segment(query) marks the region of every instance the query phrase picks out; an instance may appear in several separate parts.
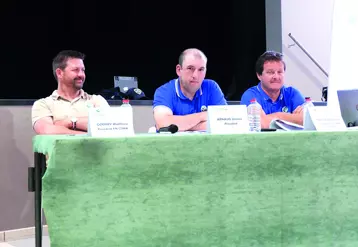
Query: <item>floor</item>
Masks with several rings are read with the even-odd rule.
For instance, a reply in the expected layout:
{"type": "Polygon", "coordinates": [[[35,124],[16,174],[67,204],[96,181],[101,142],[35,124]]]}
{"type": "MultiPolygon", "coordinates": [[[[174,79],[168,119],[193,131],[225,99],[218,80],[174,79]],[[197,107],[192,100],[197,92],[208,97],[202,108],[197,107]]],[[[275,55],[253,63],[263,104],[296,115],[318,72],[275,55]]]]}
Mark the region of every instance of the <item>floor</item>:
{"type": "MultiPolygon", "coordinates": [[[[28,238],[30,239],[24,239],[15,241],[5,242],[7,243],[0,242],[0,247],[35,247],[35,238],[28,238]]],[[[50,243],[49,238],[48,236],[43,236],[42,247],[50,247],[50,243]]]]}

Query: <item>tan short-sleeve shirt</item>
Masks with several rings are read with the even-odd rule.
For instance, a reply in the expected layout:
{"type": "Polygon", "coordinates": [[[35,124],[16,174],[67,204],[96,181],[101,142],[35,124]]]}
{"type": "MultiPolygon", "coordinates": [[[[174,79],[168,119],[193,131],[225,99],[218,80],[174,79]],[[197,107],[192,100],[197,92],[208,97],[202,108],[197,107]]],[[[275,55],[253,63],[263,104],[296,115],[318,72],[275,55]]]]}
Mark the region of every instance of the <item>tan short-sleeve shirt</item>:
{"type": "Polygon", "coordinates": [[[49,96],[35,101],[32,107],[32,126],[34,126],[35,122],[40,119],[44,117],[52,117],[54,121],[61,120],[68,118],[75,117],[84,117],[88,116],[88,108],[95,106],[96,107],[109,107],[108,103],[102,96],[98,95],[90,95],[82,90],[80,96],[70,101],[61,97],[56,90],[49,96]]]}

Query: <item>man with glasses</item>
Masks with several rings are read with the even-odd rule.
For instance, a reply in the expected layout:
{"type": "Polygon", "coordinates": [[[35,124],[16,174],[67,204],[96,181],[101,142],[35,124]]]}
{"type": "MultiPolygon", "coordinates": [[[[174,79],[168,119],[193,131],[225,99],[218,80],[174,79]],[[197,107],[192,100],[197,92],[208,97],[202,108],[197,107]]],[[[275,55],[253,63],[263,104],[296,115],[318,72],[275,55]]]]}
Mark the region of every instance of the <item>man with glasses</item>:
{"type": "Polygon", "coordinates": [[[215,81],[209,79],[205,79],[206,72],[207,58],[202,51],[192,48],[182,52],[179,58],[179,63],[176,67],[176,71],[178,78],[172,80],[163,85],[156,90],[154,95],[153,106],[154,117],[157,129],[173,124],[177,125],[180,131],[195,131],[206,130],[207,114],[206,110],[209,105],[226,105],[227,103],[219,86],[215,81]]]}
{"type": "Polygon", "coordinates": [[[255,98],[258,103],[262,106],[261,121],[262,128],[268,128],[272,119],[279,119],[302,125],[303,123],[303,110],[302,105],[305,100],[301,93],[294,87],[284,85],[284,77],[286,66],[282,54],[274,51],[267,51],[259,57],[256,63],[256,75],[260,81],[257,85],[250,88],[243,93],[240,104],[249,105],[251,99],[255,98]]]}

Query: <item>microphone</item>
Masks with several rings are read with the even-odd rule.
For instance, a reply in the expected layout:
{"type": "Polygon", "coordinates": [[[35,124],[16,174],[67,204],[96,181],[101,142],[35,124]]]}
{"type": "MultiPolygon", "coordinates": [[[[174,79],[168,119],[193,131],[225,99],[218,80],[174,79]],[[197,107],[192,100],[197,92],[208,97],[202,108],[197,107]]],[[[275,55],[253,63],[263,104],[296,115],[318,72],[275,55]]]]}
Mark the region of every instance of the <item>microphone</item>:
{"type": "Polygon", "coordinates": [[[159,128],[158,132],[160,133],[163,132],[169,132],[173,134],[177,132],[178,132],[179,129],[177,125],[172,124],[166,127],[159,128]]]}

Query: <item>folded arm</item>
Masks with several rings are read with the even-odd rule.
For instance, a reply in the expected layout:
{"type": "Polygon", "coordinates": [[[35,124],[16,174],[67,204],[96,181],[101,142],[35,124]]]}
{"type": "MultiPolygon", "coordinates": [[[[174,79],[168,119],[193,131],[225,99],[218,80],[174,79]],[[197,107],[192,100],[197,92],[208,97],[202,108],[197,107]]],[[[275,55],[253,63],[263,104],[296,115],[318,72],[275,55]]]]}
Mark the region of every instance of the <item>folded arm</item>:
{"type": "Polygon", "coordinates": [[[193,131],[200,131],[207,130],[207,121],[202,121],[204,122],[201,122],[195,126],[188,130],[193,131]]]}
{"type": "Polygon", "coordinates": [[[298,106],[293,113],[275,112],[277,113],[268,114],[266,115],[262,109],[261,114],[261,127],[264,128],[269,128],[270,124],[273,119],[279,119],[291,122],[296,124],[303,125],[303,111],[301,106],[298,106]]]}
{"type": "MultiPolygon", "coordinates": [[[[77,130],[86,131],[87,131],[88,127],[88,117],[79,117],[78,119],[77,117],[76,128],[77,130]]],[[[72,121],[71,123],[71,128],[72,126],[72,121]]]]}
{"type": "Polygon", "coordinates": [[[178,126],[179,130],[179,131],[196,130],[202,130],[206,129],[206,124],[201,124],[206,121],[207,117],[207,113],[205,112],[190,114],[182,116],[175,116],[169,108],[159,106],[159,107],[154,108],[154,119],[156,124],[156,128],[158,129],[160,128],[170,126],[168,125],[174,124],[178,126]]]}
{"type": "Polygon", "coordinates": [[[48,135],[67,134],[83,134],[87,132],[73,130],[69,129],[72,127],[72,123],[70,121],[70,126],[61,125],[55,125],[53,121],[52,117],[44,117],[36,121],[33,127],[36,133],[39,134],[48,135]]]}

